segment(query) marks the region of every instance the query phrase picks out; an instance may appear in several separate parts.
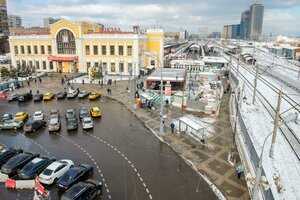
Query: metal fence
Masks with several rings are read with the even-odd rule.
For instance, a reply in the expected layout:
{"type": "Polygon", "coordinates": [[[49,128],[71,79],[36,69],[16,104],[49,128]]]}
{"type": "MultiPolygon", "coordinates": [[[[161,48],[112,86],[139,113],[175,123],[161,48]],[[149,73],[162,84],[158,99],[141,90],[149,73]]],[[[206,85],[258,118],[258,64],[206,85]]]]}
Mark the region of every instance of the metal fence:
{"type": "MultiPolygon", "coordinates": [[[[251,161],[251,165],[255,172],[256,172],[256,166],[258,165],[259,161],[259,157],[258,153],[255,149],[254,145],[249,132],[245,123],[239,107],[238,99],[233,94],[232,98],[235,98],[234,103],[235,104],[234,106],[237,116],[236,116],[238,120],[237,123],[238,126],[242,137],[246,145],[246,148],[251,161]]],[[[267,190],[261,187],[261,191],[263,196],[263,199],[268,200],[272,200],[276,199],[274,197],[271,189],[267,190]]],[[[238,80],[231,72],[231,74],[230,76],[235,85],[238,86],[238,80]]],[[[265,176],[265,172],[263,168],[262,171],[262,176],[265,176]]]]}

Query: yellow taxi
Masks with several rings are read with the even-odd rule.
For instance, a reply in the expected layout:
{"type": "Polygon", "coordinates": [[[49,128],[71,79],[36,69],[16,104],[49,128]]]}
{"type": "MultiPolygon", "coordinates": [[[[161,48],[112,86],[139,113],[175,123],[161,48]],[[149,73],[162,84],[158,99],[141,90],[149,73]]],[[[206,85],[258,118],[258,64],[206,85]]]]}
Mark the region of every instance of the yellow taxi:
{"type": "Polygon", "coordinates": [[[101,93],[97,92],[92,92],[89,96],[89,100],[94,100],[100,97],[101,97],[101,93]]]}
{"type": "Polygon", "coordinates": [[[28,119],[28,113],[24,112],[17,112],[15,116],[14,115],[14,120],[24,121],[28,119]]]}
{"type": "Polygon", "coordinates": [[[90,109],[90,113],[92,117],[101,117],[102,115],[101,111],[99,107],[93,107],[90,109]]]}
{"type": "Polygon", "coordinates": [[[54,98],[54,94],[52,93],[45,93],[43,96],[43,100],[50,100],[54,98]]]}

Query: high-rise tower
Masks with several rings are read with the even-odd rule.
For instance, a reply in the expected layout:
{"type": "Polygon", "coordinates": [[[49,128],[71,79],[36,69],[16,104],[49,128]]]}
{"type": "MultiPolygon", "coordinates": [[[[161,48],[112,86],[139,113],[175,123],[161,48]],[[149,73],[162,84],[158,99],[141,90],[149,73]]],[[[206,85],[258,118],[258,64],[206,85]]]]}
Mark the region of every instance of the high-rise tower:
{"type": "Polygon", "coordinates": [[[263,5],[258,3],[255,3],[250,6],[250,15],[249,34],[249,38],[255,40],[259,39],[259,38],[261,35],[262,31],[263,19],[264,11],[264,7],[263,5]]]}

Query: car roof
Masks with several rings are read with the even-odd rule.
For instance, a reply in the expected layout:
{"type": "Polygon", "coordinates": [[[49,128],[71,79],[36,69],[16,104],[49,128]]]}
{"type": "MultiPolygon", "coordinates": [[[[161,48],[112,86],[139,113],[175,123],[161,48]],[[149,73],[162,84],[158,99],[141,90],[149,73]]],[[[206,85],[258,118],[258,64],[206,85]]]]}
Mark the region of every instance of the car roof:
{"type": "Polygon", "coordinates": [[[48,95],[52,94],[48,92],[43,95],[48,95]]]}
{"type": "Polygon", "coordinates": [[[63,163],[59,161],[56,161],[54,162],[47,167],[47,169],[54,170],[56,169],[63,164],[63,163]]]}
{"type": "Polygon", "coordinates": [[[36,163],[40,162],[41,161],[46,159],[38,158],[34,158],[31,162],[35,164],[36,163]]]}
{"type": "Polygon", "coordinates": [[[26,113],[24,112],[17,112],[16,115],[18,114],[22,114],[22,115],[26,113]]]}
{"type": "Polygon", "coordinates": [[[92,107],[92,110],[97,111],[101,109],[98,107],[92,107]]]}
{"type": "Polygon", "coordinates": [[[50,123],[53,122],[55,123],[59,121],[59,119],[57,118],[51,118],[50,121],[50,123]]]}
{"type": "Polygon", "coordinates": [[[68,109],[65,111],[70,112],[76,111],[73,109],[68,109]]]}
{"type": "Polygon", "coordinates": [[[83,121],[88,121],[86,120],[92,121],[91,117],[85,117],[84,116],[83,121]]]}
{"type": "Polygon", "coordinates": [[[44,112],[42,111],[36,111],[35,114],[42,114],[44,112]]]}

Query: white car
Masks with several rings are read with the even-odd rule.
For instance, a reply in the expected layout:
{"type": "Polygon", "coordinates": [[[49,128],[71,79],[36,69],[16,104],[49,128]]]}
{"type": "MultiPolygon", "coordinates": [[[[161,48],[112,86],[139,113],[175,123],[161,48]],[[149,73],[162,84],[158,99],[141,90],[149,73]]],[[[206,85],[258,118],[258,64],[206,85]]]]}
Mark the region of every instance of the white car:
{"type": "Polygon", "coordinates": [[[67,98],[73,98],[77,96],[78,94],[78,90],[70,90],[67,94],[67,98]]]}
{"type": "Polygon", "coordinates": [[[41,183],[49,185],[55,183],[59,178],[63,176],[64,173],[74,166],[74,162],[70,160],[64,159],[62,160],[56,161],[51,164],[46,168],[43,171],[39,176],[38,179],[41,183]]]}
{"type": "Polygon", "coordinates": [[[83,129],[92,129],[93,127],[93,122],[91,118],[89,117],[85,117],[84,119],[83,117],[82,124],[83,129]]]}
{"type": "Polygon", "coordinates": [[[44,115],[43,111],[36,111],[33,116],[33,120],[35,121],[39,120],[43,120],[44,119],[44,115]]]}

